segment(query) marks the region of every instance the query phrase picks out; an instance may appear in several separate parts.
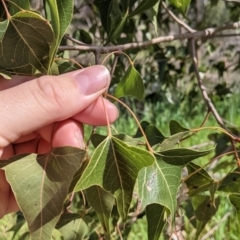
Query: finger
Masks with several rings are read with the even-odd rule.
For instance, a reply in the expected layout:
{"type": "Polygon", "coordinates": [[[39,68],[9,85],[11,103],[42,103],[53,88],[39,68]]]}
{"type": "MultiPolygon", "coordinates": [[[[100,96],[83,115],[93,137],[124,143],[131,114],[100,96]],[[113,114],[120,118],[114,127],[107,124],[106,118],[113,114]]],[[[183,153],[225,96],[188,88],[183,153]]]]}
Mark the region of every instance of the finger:
{"type": "Polygon", "coordinates": [[[38,154],[42,154],[49,153],[51,150],[51,143],[42,138],[41,138],[38,144],[37,151],[38,154]]]}
{"type": "Polygon", "coordinates": [[[0,218],[2,218],[6,213],[8,206],[9,197],[10,191],[10,186],[7,181],[5,176],[5,172],[2,170],[0,170],[0,201],[0,218]]]}
{"type": "Polygon", "coordinates": [[[33,77],[27,76],[18,76],[14,75],[11,80],[5,79],[2,77],[0,77],[0,91],[13,87],[25,82],[29,81],[33,79],[33,77]]]}
{"type": "Polygon", "coordinates": [[[32,132],[54,122],[63,120],[75,115],[82,111],[98,98],[108,87],[110,80],[110,76],[108,70],[102,66],[95,66],[58,76],[44,76],[34,80],[21,84],[17,86],[0,92],[1,101],[0,102],[1,115],[0,122],[0,148],[7,146],[10,143],[15,141],[22,136],[32,132]],[[16,117],[13,117],[13,113],[16,117]]]}
{"type": "MultiPolygon", "coordinates": [[[[97,100],[84,110],[81,112],[72,117],[72,119],[73,119],[81,123],[82,123],[95,126],[107,125],[108,122],[109,121],[110,124],[114,122],[118,117],[119,114],[116,106],[106,99],[100,98],[97,99],[97,100]],[[108,117],[108,121],[107,120],[106,113],[108,117]]],[[[50,124],[38,130],[38,132],[41,136],[43,138],[47,141],[50,142],[52,137],[52,133],[53,129],[55,126],[54,124],[50,124]]]]}
{"type": "Polygon", "coordinates": [[[14,146],[14,152],[16,155],[30,153],[37,153],[39,143],[40,139],[39,138],[35,138],[35,139],[29,141],[16,144],[12,145],[14,146]]]}
{"type": "Polygon", "coordinates": [[[85,147],[84,140],[83,125],[80,123],[71,119],[68,119],[57,124],[55,128],[54,128],[52,140],[52,147],[54,148],[64,146],[69,146],[73,147],[84,148],[85,147]]]}
{"type": "Polygon", "coordinates": [[[14,150],[12,144],[10,144],[4,148],[3,151],[2,156],[1,154],[0,159],[8,159],[14,155],[14,150]]]}
{"type": "Polygon", "coordinates": [[[0,219],[5,215],[9,213],[14,212],[19,210],[19,208],[14,195],[10,186],[6,179],[5,173],[4,170],[0,170],[0,219]]]}
{"type": "MultiPolygon", "coordinates": [[[[51,126],[52,127],[51,132],[52,132],[52,136],[48,140],[43,138],[40,140],[38,147],[38,153],[43,154],[48,152],[53,148],[65,146],[69,146],[73,147],[84,148],[83,129],[83,128],[82,124],[78,122],[71,119],[68,119],[51,126]]],[[[49,136],[48,134],[44,133],[46,138],[50,137],[49,136]]]]}
{"type": "Polygon", "coordinates": [[[19,210],[19,208],[13,193],[9,184],[6,179],[5,174],[6,173],[2,170],[0,170],[0,208],[0,219],[6,214],[11,213],[9,212],[14,212],[19,210]]]}
{"type": "Polygon", "coordinates": [[[83,123],[95,126],[99,126],[106,125],[109,123],[111,124],[112,123],[117,119],[119,114],[118,111],[117,107],[106,99],[103,99],[102,97],[97,99],[97,100],[84,110],[73,117],[76,120],[83,123]]]}
{"type": "Polygon", "coordinates": [[[19,143],[26,142],[34,139],[38,137],[39,135],[39,133],[35,132],[31,133],[30,133],[21,137],[14,142],[14,144],[19,143]]]}
{"type": "Polygon", "coordinates": [[[16,199],[11,189],[10,190],[8,201],[8,205],[5,213],[6,214],[18,211],[19,210],[20,210],[18,205],[16,201],[16,199]]]}

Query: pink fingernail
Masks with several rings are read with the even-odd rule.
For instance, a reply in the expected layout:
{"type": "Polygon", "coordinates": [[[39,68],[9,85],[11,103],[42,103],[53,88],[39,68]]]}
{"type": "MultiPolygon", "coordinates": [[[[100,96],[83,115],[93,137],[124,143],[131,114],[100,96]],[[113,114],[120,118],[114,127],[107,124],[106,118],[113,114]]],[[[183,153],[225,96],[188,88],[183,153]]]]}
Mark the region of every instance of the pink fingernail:
{"type": "Polygon", "coordinates": [[[76,81],[80,88],[81,92],[85,95],[90,95],[95,93],[105,88],[109,85],[110,81],[110,76],[109,72],[107,68],[101,65],[97,65],[95,66],[89,67],[85,69],[83,70],[85,71],[76,71],[73,76],[76,80],[76,81]]]}

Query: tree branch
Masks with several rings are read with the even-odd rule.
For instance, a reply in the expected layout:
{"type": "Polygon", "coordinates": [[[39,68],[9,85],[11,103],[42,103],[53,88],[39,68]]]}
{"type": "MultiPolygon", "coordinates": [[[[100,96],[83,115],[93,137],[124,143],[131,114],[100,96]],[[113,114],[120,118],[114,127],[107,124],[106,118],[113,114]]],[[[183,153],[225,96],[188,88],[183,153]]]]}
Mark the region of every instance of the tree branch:
{"type": "Polygon", "coordinates": [[[213,114],[216,120],[220,126],[224,129],[226,129],[226,128],[223,121],[217,111],[211,100],[208,95],[205,87],[203,83],[200,75],[198,70],[197,61],[196,51],[195,44],[195,39],[193,39],[189,42],[191,42],[191,53],[193,64],[194,69],[195,73],[198,83],[199,88],[201,91],[203,98],[205,101],[209,109],[213,114]]]}
{"type": "Polygon", "coordinates": [[[193,29],[181,20],[170,10],[168,8],[164,2],[162,1],[161,3],[163,7],[170,16],[180,25],[188,31],[191,32],[195,32],[195,30],[193,29]]]}
{"type": "Polygon", "coordinates": [[[235,22],[233,23],[228,23],[216,28],[208,28],[204,30],[200,31],[197,31],[189,33],[184,33],[176,35],[164,36],[155,38],[151,40],[135,43],[129,43],[120,45],[112,46],[96,46],[90,45],[68,46],[61,46],[60,45],[59,50],[65,51],[63,50],[78,50],[92,52],[96,52],[96,51],[100,54],[109,53],[115,51],[122,51],[130,49],[147,47],[148,46],[156,44],[163,42],[169,42],[177,40],[182,40],[194,38],[195,39],[200,39],[200,38],[213,36],[218,32],[225,30],[234,29],[240,28],[240,22],[235,22]]]}

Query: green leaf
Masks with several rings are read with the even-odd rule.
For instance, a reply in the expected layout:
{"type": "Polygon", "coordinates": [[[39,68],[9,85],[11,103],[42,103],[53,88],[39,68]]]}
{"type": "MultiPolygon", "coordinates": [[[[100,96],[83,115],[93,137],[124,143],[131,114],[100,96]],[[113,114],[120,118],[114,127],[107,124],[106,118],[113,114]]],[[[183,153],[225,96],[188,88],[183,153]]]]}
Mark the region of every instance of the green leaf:
{"type": "Polygon", "coordinates": [[[0,43],[2,41],[4,37],[6,32],[9,25],[9,21],[7,19],[6,21],[0,22],[0,43]]]}
{"type": "Polygon", "coordinates": [[[229,199],[232,205],[236,208],[238,221],[238,222],[240,226],[240,194],[236,193],[231,194],[229,195],[229,199]]]}
{"type": "Polygon", "coordinates": [[[177,202],[176,201],[177,197],[177,193],[180,183],[182,167],[178,166],[174,166],[169,164],[164,161],[158,156],[156,156],[157,160],[154,164],[148,167],[141,170],[138,177],[138,184],[139,198],[142,204],[142,208],[144,208],[148,205],[155,203],[159,204],[167,208],[173,214],[175,211],[177,202]]]}
{"type": "Polygon", "coordinates": [[[22,10],[30,10],[31,8],[29,0],[11,0],[10,7],[10,14],[13,15],[22,10]]]}
{"type": "Polygon", "coordinates": [[[63,228],[62,227],[70,222],[78,219],[81,218],[81,214],[75,213],[66,212],[62,214],[58,222],[55,227],[57,229],[63,228]]]}
{"type": "Polygon", "coordinates": [[[154,27],[156,35],[157,36],[159,36],[158,31],[158,25],[157,18],[159,9],[160,1],[158,1],[152,8],[151,10],[152,20],[154,27]]]}
{"type": "Polygon", "coordinates": [[[210,186],[214,183],[214,179],[212,179],[210,175],[202,168],[196,164],[191,162],[187,164],[188,173],[189,175],[193,173],[194,173],[193,175],[188,178],[187,179],[185,182],[188,188],[188,195],[193,196],[191,195],[195,195],[198,193],[208,190],[210,186]]]}
{"type": "Polygon", "coordinates": [[[165,209],[166,208],[161,205],[157,204],[151,204],[146,207],[146,213],[148,228],[148,240],[157,240],[159,239],[163,228],[166,222],[165,209]]]}
{"type": "MultiPolygon", "coordinates": [[[[131,137],[125,134],[117,134],[119,135],[115,135],[113,136],[119,139],[125,143],[132,146],[136,146],[142,143],[138,140],[131,137]]],[[[108,137],[106,136],[105,136],[98,134],[93,134],[91,138],[91,142],[92,142],[94,147],[96,148],[102,141],[108,137]]]]}
{"type": "Polygon", "coordinates": [[[133,146],[129,146],[120,140],[114,137],[107,137],[95,150],[92,157],[90,162],[86,168],[80,180],[75,187],[75,191],[79,191],[91,187],[89,186],[98,185],[107,191],[111,192],[117,200],[117,207],[120,215],[125,221],[127,216],[127,215],[132,198],[133,190],[139,171],[143,168],[150,165],[154,162],[154,156],[147,151],[133,146]]]}
{"type": "Polygon", "coordinates": [[[186,136],[189,132],[189,131],[185,132],[180,132],[169,137],[162,142],[159,146],[160,151],[163,151],[174,148],[176,144],[178,144],[182,138],[186,136]]]}
{"type": "MultiPolygon", "coordinates": [[[[145,132],[146,128],[150,125],[150,123],[146,121],[142,121],[141,124],[141,126],[144,132],[145,132]]],[[[136,133],[135,132],[134,138],[138,138],[143,136],[141,131],[139,127],[136,133]]]]}
{"type": "Polygon", "coordinates": [[[178,9],[184,14],[185,14],[191,1],[192,0],[169,0],[170,3],[178,9]]]}
{"type": "Polygon", "coordinates": [[[52,64],[52,67],[54,63],[56,63],[58,70],[58,74],[62,74],[65,73],[79,69],[80,68],[78,68],[70,62],[66,60],[62,59],[60,59],[56,61],[52,64]]]}
{"type": "Polygon", "coordinates": [[[120,16],[116,17],[116,18],[113,23],[111,27],[111,31],[109,33],[107,40],[106,45],[113,41],[114,41],[119,37],[122,32],[126,22],[127,22],[128,16],[128,10],[127,10],[124,16],[120,16]]]}
{"type": "Polygon", "coordinates": [[[40,155],[36,156],[35,154],[29,155],[19,161],[16,161],[8,165],[4,168],[6,173],[7,180],[11,185],[13,191],[20,208],[23,213],[28,224],[32,239],[46,240],[51,238],[52,231],[58,220],[62,212],[63,204],[68,194],[68,190],[76,171],[80,168],[82,159],[85,157],[85,151],[77,148],[65,147],[53,149],[49,154],[40,155]]]}
{"type": "Polygon", "coordinates": [[[143,100],[144,96],[144,90],[145,92],[143,81],[140,74],[138,72],[134,67],[133,65],[130,65],[117,87],[115,91],[115,96],[118,98],[125,96],[132,96],[138,99],[139,100],[143,100]]]}
{"type": "Polygon", "coordinates": [[[94,3],[98,9],[100,14],[101,20],[102,25],[106,32],[109,33],[111,28],[111,14],[110,14],[112,7],[112,0],[96,0],[92,3],[94,3]]]}
{"type": "Polygon", "coordinates": [[[170,164],[178,166],[182,166],[193,160],[206,155],[210,153],[213,149],[202,151],[196,151],[191,149],[183,148],[176,148],[178,149],[173,149],[162,151],[158,153],[162,158],[165,161],[170,164]]]}
{"type": "Polygon", "coordinates": [[[86,189],[87,198],[89,203],[93,208],[96,212],[105,232],[105,236],[106,240],[110,240],[111,239],[110,234],[111,236],[110,225],[110,219],[113,206],[115,202],[115,198],[108,192],[104,190],[98,186],[91,186],[90,188],[86,189]]]}
{"type": "Polygon", "coordinates": [[[220,183],[218,190],[219,191],[228,192],[233,193],[240,192],[240,174],[239,169],[234,169],[236,170],[230,173],[226,176],[224,178],[220,183]]]}
{"type": "Polygon", "coordinates": [[[143,11],[147,10],[155,5],[159,0],[142,0],[136,8],[129,16],[129,17],[133,17],[133,16],[143,12],[143,11]]]}
{"type": "MultiPolygon", "coordinates": [[[[55,38],[51,48],[50,58],[50,67],[51,65],[56,54],[56,52],[60,44],[62,38],[64,34],[72,19],[73,11],[74,1],[70,0],[47,0],[49,7],[51,15],[50,18],[53,29],[55,36],[55,38]]],[[[49,66],[48,72],[50,70],[49,66]]]]}
{"type": "Polygon", "coordinates": [[[13,71],[19,74],[34,74],[36,69],[43,73],[47,73],[49,62],[49,53],[50,49],[53,39],[53,33],[51,27],[47,21],[39,15],[32,12],[25,11],[23,12],[19,12],[4,22],[1,23],[1,27],[0,58],[0,69],[6,70],[9,69],[13,69],[13,71]],[[27,71],[23,70],[27,68],[27,71]]]}
{"type": "Polygon", "coordinates": [[[64,213],[60,220],[56,226],[56,227],[63,237],[61,239],[67,240],[73,239],[82,240],[86,238],[83,238],[87,235],[88,231],[88,227],[86,223],[79,213],[78,214],[74,213],[64,213]]]}
{"type": "Polygon", "coordinates": [[[77,29],[73,34],[73,38],[78,40],[84,43],[88,44],[92,44],[92,39],[89,33],[83,29],[77,29]]]}
{"type": "Polygon", "coordinates": [[[215,198],[214,203],[212,201],[210,196],[199,195],[192,197],[192,199],[191,199],[197,221],[197,230],[195,235],[195,239],[198,239],[198,237],[205,226],[210,219],[214,216],[218,209],[220,203],[220,199],[219,197],[215,198]]]}
{"type": "Polygon", "coordinates": [[[176,208],[176,204],[177,194],[180,183],[182,168],[190,161],[197,158],[209,154],[210,150],[199,152],[187,149],[174,149],[161,152],[155,154],[157,161],[152,165],[148,167],[141,170],[139,174],[138,180],[139,192],[139,198],[141,199],[143,208],[152,203],[157,203],[169,209],[170,213],[174,213],[176,208]]]}
{"type": "Polygon", "coordinates": [[[173,135],[178,133],[183,132],[189,131],[189,129],[182,126],[181,124],[174,120],[171,120],[169,124],[170,134],[173,135]]]}
{"type": "MultiPolygon", "coordinates": [[[[149,123],[145,121],[141,122],[141,124],[143,131],[144,131],[150,145],[153,146],[161,143],[166,139],[164,135],[159,131],[157,127],[152,124],[149,123]]],[[[142,136],[142,133],[140,129],[138,129],[137,132],[134,137],[137,138],[142,136]]]]}
{"type": "Polygon", "coordinates": [[[151,146],[153,146],[157,144],[160,144],[166,139],[164,135],[152,124],[151,124],[146,128],[145,133],[147,138],[149,143],[150,143],[151,146]]]}
{"type": "Polygon", "coordinates": [[[30,239],[30,233],[28,232],[26,232],[22,234],[18,239],[19,240],[26,240],[30,239]]]}
{"type": "Polygon", "coordinates": [[[62,240],[63,236],[59,230],[55,229],[54,229],[52,233],[52,239],[57,240],[62,240]]]}

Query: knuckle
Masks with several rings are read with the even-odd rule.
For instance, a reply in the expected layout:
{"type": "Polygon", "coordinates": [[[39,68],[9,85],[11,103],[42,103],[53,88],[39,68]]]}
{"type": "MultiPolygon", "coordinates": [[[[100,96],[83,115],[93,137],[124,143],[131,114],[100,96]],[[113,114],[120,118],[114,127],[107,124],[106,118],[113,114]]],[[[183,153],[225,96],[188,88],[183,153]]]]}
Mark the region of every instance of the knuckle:
{"type": "Polygon", "coordinates": [[[53,76],[45,76],[37,79],[36,81],[39,94],[40,101],[42,101],[48,105],[51,109],[47,109],[55,112],[56,112],[60,110],[64,107],[65,103],[65,97],[66,93],[65,93],[64,89],[53,76]]]}

